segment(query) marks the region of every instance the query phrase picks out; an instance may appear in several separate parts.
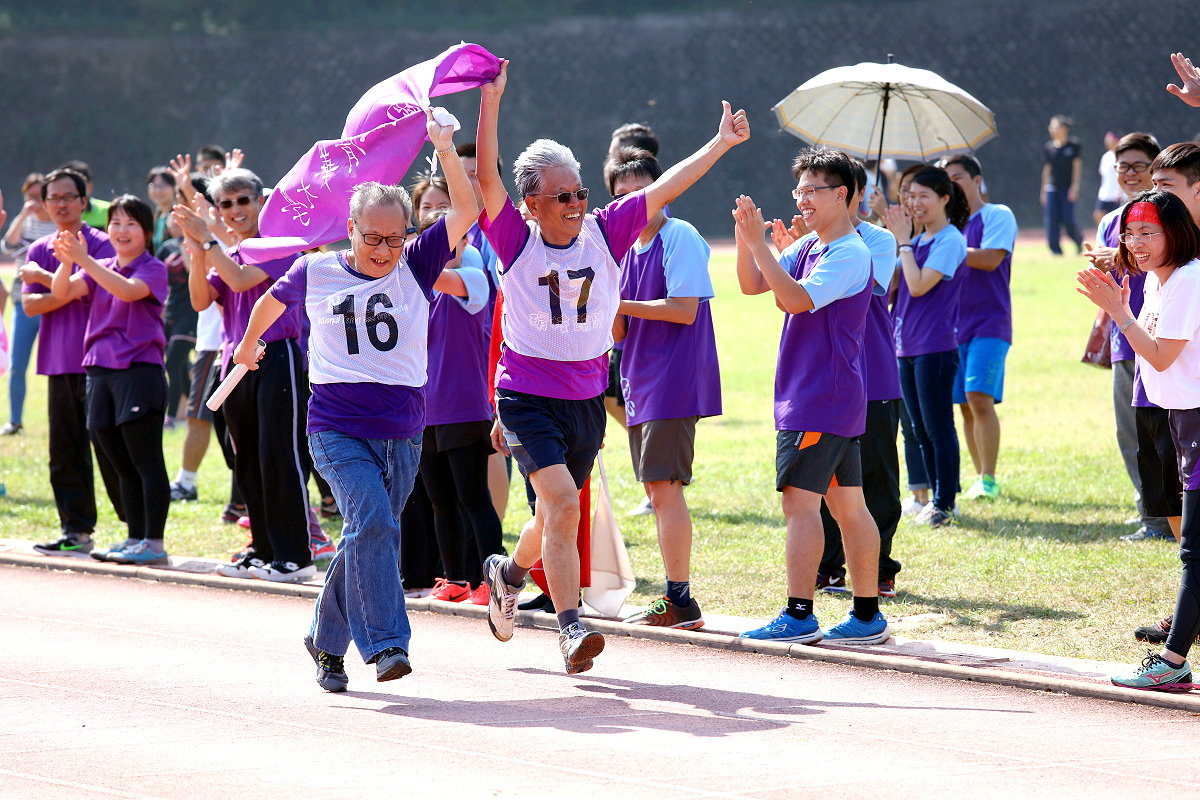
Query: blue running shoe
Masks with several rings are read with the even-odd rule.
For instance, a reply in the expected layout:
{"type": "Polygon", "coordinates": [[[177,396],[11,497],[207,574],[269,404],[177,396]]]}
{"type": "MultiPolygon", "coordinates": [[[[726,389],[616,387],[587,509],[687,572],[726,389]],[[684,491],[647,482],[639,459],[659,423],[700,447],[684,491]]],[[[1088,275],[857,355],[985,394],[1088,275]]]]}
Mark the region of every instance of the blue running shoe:
{"type": "Polygon", "coordinates": [[[871,621],[865,622],[850,614],[841,622],[824,631],[825,642],[837,644],[880,644],[886,641],[892,634],[882,613],[877,612],[871,621]]]}
{"type": "Polygon", "coordinates": [[[151,564],[169,564],[169,558],[166,552],[156,552],[142,539],[136,544],[114,553],[110,553],[106,558],[107,561],[120,564],[146,565],[151,564]]]}
{"type": "Polygon", "coordinates": [[[798,619],[788,614],[785,609],[773,620],[762,627],[741,633],[738,638],[807,644],[819,642],[824,637],[814,613],[803,619],[798,619]]]}
{"type": "Polygon", "coordinates": [[[1175,692],[1187,692],[1192,690],[1192,674],[1190,665],[1186,660],[1177,668],[1157,654],[1150,652],[1143,661],[1141,667],[1131,674],[1113,676],[1109,679],[1114,685],[1136,689],[1175,692]]]}

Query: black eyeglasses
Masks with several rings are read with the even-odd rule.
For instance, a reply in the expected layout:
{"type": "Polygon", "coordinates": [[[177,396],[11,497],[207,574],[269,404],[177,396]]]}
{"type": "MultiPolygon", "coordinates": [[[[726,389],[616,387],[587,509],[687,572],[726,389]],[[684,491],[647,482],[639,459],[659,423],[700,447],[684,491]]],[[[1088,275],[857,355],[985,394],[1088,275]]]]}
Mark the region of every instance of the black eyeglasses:
{"type": "Polygon", "coordinates": [[[230,210],[235,204],[239,206],[247,206],[252,202],[253,198],[250,196],[239,196],[236,200],[224,199],[218,202],[219,207],[224,210],[230,210]]]}
{"type": "Polygon", "coordinates": [[[1123,163],[1119,163],[1115,165],[1116,172],[1124,174],[1130,172],[1137,174],[1142,174],[1148,171],[1150,167],[1150,162],[1139,161],[1141,162],[1123,163]]]}
{"type": "Polygon", "coordinates": [[[399,249],[403,247],[408,237],[418,230],[414,227],[409,227],[405,232],[405,236],[385,236],[378,234],[366,233],[358,229],[356,224],[355,229],[362,238],[365,244],[371,247],[377,247],[382,243],[386,242],[388,247],[394,249],[399,249]]]}
{"type": "Polygon", "coordinates": [[[553,197],[561,204],[568,204],[574,198],[580,201],[585,201],[589,195],[589,189],[585,188],[572,192],[568,191],[555,194],[539,194],[539,196],[553,197]]]}
{"type": "Polygon", "coordinates": [[[45,198],[44,203],[49,204],[68,203],[81,198],[81,195],[77,194],[67,194],[65,195],[50,195],[45,198]]]}

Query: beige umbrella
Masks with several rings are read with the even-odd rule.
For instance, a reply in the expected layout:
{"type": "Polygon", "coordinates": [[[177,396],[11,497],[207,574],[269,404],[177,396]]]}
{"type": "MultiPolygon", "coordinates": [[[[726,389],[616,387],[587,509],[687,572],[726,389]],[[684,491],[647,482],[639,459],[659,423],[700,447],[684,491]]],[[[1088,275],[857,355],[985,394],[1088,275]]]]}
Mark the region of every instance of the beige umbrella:
{"type": "Polygon", "coordinates": [[[772,108],[783,129],[808,142],[825,145],[864,159],[892,158],[919,161],[973,151],[997,134],[992,112],[974,97],[933,72],[892,63],[866,63],[830,69],[803,83],[772,108]]]}

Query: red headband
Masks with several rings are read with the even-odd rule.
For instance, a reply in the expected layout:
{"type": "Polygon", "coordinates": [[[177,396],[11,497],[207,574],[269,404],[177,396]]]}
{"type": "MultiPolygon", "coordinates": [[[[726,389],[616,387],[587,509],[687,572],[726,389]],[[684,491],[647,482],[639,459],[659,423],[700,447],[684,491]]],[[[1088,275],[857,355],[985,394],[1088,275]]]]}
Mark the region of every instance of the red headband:
{"type": "Polygon", "coordinates": [[[1126,224],[1136,222],[1150,223],[1161,226],[1161,222],[1156,205],[1147,201],[1139,201],[1131,205],[1125,220],[1126,224]]]}

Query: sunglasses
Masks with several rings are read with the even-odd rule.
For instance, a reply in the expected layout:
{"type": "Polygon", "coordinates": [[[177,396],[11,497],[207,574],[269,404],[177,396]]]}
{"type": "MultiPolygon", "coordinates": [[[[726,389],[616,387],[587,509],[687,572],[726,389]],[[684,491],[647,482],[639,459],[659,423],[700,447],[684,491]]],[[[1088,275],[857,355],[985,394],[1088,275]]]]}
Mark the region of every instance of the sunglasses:
{"type": "Polygon", "coordinates": [[[252,202],[254,198],[247,196],[239,196],[236,200],[224,199],[218,202],[217,205],[224,210],[230,210],[235,204],[238,206],[247,206],[252,202]]]}
{"type": "Polygon", "coordinates": [[[539,196],[553,197],[561,204],[568,204],[574,198],[580,201],[585,201],[589,195],[589,189],[585,188],[572,192],[568,191],[555,194],[539,194],[539,196]]]}

